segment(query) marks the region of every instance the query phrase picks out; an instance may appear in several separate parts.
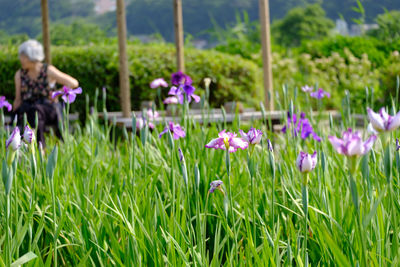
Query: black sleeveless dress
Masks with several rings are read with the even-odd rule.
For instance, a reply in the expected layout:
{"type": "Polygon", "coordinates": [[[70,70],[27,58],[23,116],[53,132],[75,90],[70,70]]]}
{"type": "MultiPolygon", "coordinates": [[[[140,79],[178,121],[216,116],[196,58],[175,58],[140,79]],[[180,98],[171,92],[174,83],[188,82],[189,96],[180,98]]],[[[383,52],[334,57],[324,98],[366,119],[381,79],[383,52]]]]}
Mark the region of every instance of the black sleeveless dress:
{"type": "Polygon", "coordinates": [[[17,122],[22,134],[23,130],[23,117],[26,112],[27,120],[31,127],[36,127],[35,122],[35,114],[38,113],[37,141],[41,143],[45,148],[45,141],[44,134],[46,126],[55,126],[55,135],[61,139],[63,139],[59,128],[59,124],[62,120],[62,108],[61,103],[55,103],[50,99],[52,90],[49,85],[47,74],[48,65],[44,63],[36,80],[31,79],[28,75],[28,71],[23,69],[20,70],[21,86],[21,95],[22,103],[15,112],[18,120],[17,122]]]}

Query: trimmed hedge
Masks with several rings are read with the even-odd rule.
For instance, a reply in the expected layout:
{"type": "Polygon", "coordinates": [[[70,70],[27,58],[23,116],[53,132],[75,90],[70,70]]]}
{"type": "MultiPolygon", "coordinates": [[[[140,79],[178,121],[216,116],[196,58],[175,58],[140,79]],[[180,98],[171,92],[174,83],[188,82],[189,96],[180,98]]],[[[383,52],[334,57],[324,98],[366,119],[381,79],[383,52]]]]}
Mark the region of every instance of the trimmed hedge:
{"type": "Polygon", "coordinates": [[[297,53],[305,53],[309,54],[314,58],[329,57],[333,52],[337,52],[343,57],[347,59],[343,49],[348,48],[354,56],[361,59],[364,54],[368,55],[369,60],[374,64],[374,67],[379,67],[384,65],[386,59],[392,51],[400,51],[400,41],[394,42],[390,44],[372,37],[362,36],[351,37],[338,35],[333,37],[320,40],[304,42],[301,47],[297,49],[297,53]]]}
{"type": "MultiPolygon", "coordinates": [[[[210,90],[210,102],[215,106],[219,106],[228,101],[240,101],[248,105],[257,105],[263,99],[262,74],[261,69],[254,63],[239,56],[234,56],[214,51],[208,51],[192,49],[185,49],[186,73],[192,77],[197,94],[202,94],[203,78],[211,77],[213,81],[210,90]]],[[[78,79],[82,88],[90,97],[92,104],[96,88],[107,87],[107,108],[111,111],[120,110],[119,97],[118,50],[117,46],[93,45],[95,46],[69,47],[52,47],[52,63],[60,70],[78,79]]],[[[156,90],[150,89],[149,84],[153,79],[162,77],[169,81],[171,74],[176,71],[175,65],[175,48],[171,45],[151,44],[153,45],[128,45],[128,56],[130,71],[130,79],[132,108],[139,109],[141,101],[154,99],[156,95],[156,90]]],[[[0,81],[1,95],[5,95],[11,101],[14,97],[14,75],[16,70],[20,68],[16,47],[3,47],[0,52],[0,81]]],[[[85,97],[78,97],[76,102],[71,107],[73,111],[85,110],[85,97]]],[[[165,88],[162,93],[166,97],[169,88],[165,88]]]]}

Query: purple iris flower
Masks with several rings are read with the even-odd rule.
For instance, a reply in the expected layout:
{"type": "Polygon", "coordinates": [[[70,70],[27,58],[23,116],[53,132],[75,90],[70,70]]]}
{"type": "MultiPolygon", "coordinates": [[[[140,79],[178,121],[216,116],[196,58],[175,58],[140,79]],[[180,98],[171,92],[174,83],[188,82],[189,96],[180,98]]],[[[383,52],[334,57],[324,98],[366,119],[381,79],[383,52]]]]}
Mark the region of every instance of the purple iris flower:
{"type": "Polygon", "coordinates": [[[219,137],[212,140],[207,144],[205,146],[206,148],[210,148],[226,150],[228,149],[229,153],[231,153],[236,152],[238,148],[242,149],[243,150],[247,148],[248,144],[245,139],[237,137],[236,138],[237,134],[229,132],[226,132],[226,130],[222,130],[218,135],[219,137]]]}
{"type": "Polygon", "coordinates": [[[314,87],[306,85],[304,86],[302,86],[301,89],[302,91],[308,93],[309,92],[313,92],[311,91],[315,88],[314,87]]]}
{"type": "Polygon", "coordinates": [[[321,88],[320,87],[317,91],[313,92],[310,93],[310,96],[317,99],[322,99],[324,97],[330,98],[330,93],[325,91],[321,88]]]}
{"type": "Polygon", "coordinates": [[[396,138],[396,151],[399,151],[400,147],[399,140],[400,139],[396,138]]]}
{"type": "Polygon", "coordinates": [[[154,89],[160,87],[168,87],[168,83],[162,78],[158,78],[154,80],[150,83],[150,88],[154,89]]]}
{"type": "Polygon", "coordinates": [[[14,151],[18,150],[21,145],[21,138],[20,131],[18,127],[15,127],[10,136],[6,141],[6,148],[7,150],[10,146],[13,151],[14,151]]]}
{"type": "Polygon", "coordinates": [[[8,108],[6,109],[10,112],[12,109],[12,105],[6,100],[5,96],[0,96],[0,108],[4,108],[2,107],[8,108]]]}
{"type": "Polygon", "coordinates": [[[374,143],[378,136],[372,135],[364,142],[361,137],[361,133],[358,131],[353,132],[351,128],[350,128],[343,133],[342,139],[340,139],[335,136],[329,136],[328,138],[332,145],[338,153],[348,156],[357,156],[366,154],[372,147],[374,143]]]}
{"type": "Polygon", "coordinates": [[[224,181],[219,180],[215,180],[211,182],[210,185],[209,193],[213,193],[216,189],[221,191],[223,194],[224,192],[222,188],[223,182],[224,181]]]}
{"type": "Polygon", "coordinates": [[[159,138],[161,138],[161,136],[169,131],[170,131],[173,136],[174,139],[184,138],[186,135],[185,131],[182,128],[179,124],[174,124],[173,122],[169,122],[168,126],[159,134],[159,138]]]}
{"type": "Polygon", "coordinates": [[[305,152],[301,151],[298,156],[297,159],[296,164],[300,171],[304,173],[310,172],[311,171],[315,168],[317,161],[317,153],[315,150],[313,154],[309,154],[305,152]]]}
{"type": "Polygon", "coordinates": [[[372,126],[375,130],[379,132],[386,131],[392,131],[396,129],[400,126],[400,112],[398,112],[395,116],[391,116],[386,112],[385,108],[381,108],[379,112],[379,114],[374,112],[371,108],[367,108],[368,117],[372,126]]]}
{"type": "Polygon", "coordinates": [[[27,144],[31,144],[34,138],[34,133],[32,129],[27,125],[26,125],[24,129],[23,138],[23,139],[27,144]]]}
{"type": "Polygon", "coordinates": [[[282,133],[286,133],[288,128],[290,128],[292,124],[293,126],[293,130],[294,136],[298,136],[300,134],[301,139],[305,139],[312,135],[313,139],[319,142],[321,141],[321,139],[314,131],[312,126],[307,118],[305,118],[305,113],[301,111],[300,119],[297,119],[297,117],[295,113],[291,118],[290,113],[288,113],[288,125],[285,125],[282,129],[282,133]]]}
{"type": "Polygon", "coordinates": [[[184,96],[186,95],[188,101],[190,104],[192,97],[196,103],[200,102],[200,98],[198,95],[194,94],[195,89],[196,88],[192,86],[192,79],[187,75],[179,71],[180,72],[173,73],[171,79],[171,83],[175,86],[172,86],[168,94],[171,95],[176,96],[180,104],[183,104],[184,100],[184,96]]]}
{"type": "Polygon", "coordinates": [[[171,88],[168,94],[171,95],[175,96],[180,104],[183,104],[185,95],[186,95],[188,101],[190,104],[192,97],[196,103],[200,102],[200,98],[198,95],[194,94],[194,91],[197,89],[191,85],[180,85],[179,87],[173,86],[171,88]]]}
{"type": "Polygon", "coordinates": [[[177,72],[172,74],[171,78],[171,82],[172,84],[177,86],[184,85],[191,85],[192,83],[192,79],[187,75],[180,71],[177,72]]]}
{"type": "Polygon", "coordinates": [[[259,144],[261,140],[262,136],[262,131],[254,128],[251,128],[248,132],[247,134],[241,130],[239,130],[240,133],[244,140],[245,139],[249,144],[256,145],[254,144],[259,144]]]}
{"type": "Polygon", "coordinates": [[[72,89],[66,86],[64,86],[62,90],[56,91],[52,93],[52,98],[54,98],[59,95],[62,95],[62,99],[63,99],[65,103],[72,103],[75,101],[76,97],[77,94],[81,94],[82,92],[81,86],[75,89],[72,89]]]}

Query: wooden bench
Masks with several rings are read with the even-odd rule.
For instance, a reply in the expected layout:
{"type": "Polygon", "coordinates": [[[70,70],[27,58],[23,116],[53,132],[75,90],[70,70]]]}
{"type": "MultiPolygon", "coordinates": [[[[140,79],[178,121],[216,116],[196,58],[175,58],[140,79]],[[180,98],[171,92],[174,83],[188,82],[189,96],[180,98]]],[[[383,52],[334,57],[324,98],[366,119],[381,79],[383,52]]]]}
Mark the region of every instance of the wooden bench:
{"type": "MultiPolygon", "coordinates": [[[[200,110],[191,110],[188,115],[188,118],[196,122],[201,124],[205,122],[208,123],[219,123],[224,122],[224,116],[221,109],[212,109],[209,114],[205,111],[204,116],[200,110]]],[[[287,111],[265,111],[265,120],[268,121],[270,120],[273,127],[280,124],[283,124],[286,119],[287,111]]],[[[108,113],[108,119],[111,123],[115,122],[117,126],[125,127],[128,129],[132,129],[132,118],[126,118],[122,117],[122,112],[108,113]]],[[[251,121],[264,119],[261,111],[256,111],[253,109],[248,109],[243,112],[238,114],[240,121],[251,121]]],[[[180,116],[163,116],[161,113],[160,116],[152,121],[154,124],[158,124],[173,121],[179,121],[180,116]]],[[[327,119],[331,115],[333,120],[340,121],[342,120],[341,114],[334,110],[329,111],[323,111],[321,114],[322,118],[327,119]]],[[[353,114],[353,118],[356,122],[356,126],[364,126],[366,117],[366,115],[358,114],[353,114]]],[[[232,123],[235,119],[236,115],[232,113],[226,113],[225,120],[228,123],[232,123]]],[[[137,118],[141,116],[141,111],[133,111],[133,112],[137,118]]],[[[315,118],[319,115],[316,111],[311,115],[315,118]]]]}

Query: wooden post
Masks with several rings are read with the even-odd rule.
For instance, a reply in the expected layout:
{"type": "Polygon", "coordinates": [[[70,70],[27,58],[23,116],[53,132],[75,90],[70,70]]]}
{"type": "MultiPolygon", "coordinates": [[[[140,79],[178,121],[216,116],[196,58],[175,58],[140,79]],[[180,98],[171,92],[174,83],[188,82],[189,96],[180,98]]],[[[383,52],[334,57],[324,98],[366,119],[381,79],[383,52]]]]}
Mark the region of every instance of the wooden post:
{"type": "Polygon", "coordinates": [[[178,71],[182,71],[183,72],[185,71],[184,60],[184,42],[183,29],[182,8],[182,1],[180,0],[173,0],[174,8],[174,23],[175,39],[176,51],[177,61],[177,65],[178,71]]]}
{"type": "Polygon", "coordinates": [[[51,60],[50,43],[49,23],[48,1],[46,0],[41,0],[41,4],[42,22],[42,30],[43,42],[45,57],[45,62],[49,64],[51,64],[51,60]]]}
{"type": "Polygon", "coordinates": [[[269,6],[269,0],[259,0],[260,21],[261,29],[262,52],[263,62],[264,89],[265,97],[265,106],[267,110],[274,110],[273,82],[272,67],[271,61],[272,61],[271,49],[270,34],[270,29],[269,6]]]}
{"type": "Polygon", "coordinates": [[[125,7],[124,0],[117,0],[117,10],[116,8],[117,16],[118,37],[119,51],[119,73],[120,95],[120,101],[122,109],[123,117],[130,117],[131,115],[130,87],[129,78],[128,62],[127,58],[126,47],[126,24],[125,7]]]}

